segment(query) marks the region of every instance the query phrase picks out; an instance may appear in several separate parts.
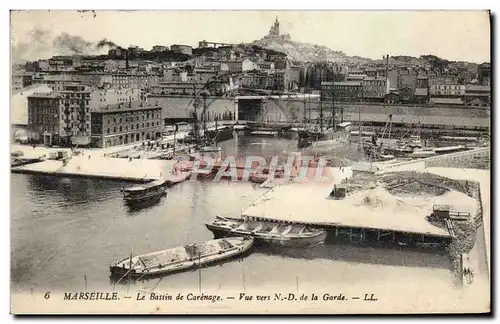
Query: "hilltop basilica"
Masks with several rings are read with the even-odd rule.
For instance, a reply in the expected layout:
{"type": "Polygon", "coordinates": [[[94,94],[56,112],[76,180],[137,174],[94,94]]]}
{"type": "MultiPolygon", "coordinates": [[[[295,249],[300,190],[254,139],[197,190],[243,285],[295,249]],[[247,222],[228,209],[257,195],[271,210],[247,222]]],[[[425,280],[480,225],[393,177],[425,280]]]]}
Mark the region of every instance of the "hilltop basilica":
{"type": "Polygon", "coordinates": [[[265,40],[269,39],[275,39],[290,40],[291,38],[289,34],[284,34],[280,35],[280,24],[277,17],[276,18],[275,23],[271,26],[269,31],[268,35],[264,36],[263,40],[264,38],[265,40]]]}

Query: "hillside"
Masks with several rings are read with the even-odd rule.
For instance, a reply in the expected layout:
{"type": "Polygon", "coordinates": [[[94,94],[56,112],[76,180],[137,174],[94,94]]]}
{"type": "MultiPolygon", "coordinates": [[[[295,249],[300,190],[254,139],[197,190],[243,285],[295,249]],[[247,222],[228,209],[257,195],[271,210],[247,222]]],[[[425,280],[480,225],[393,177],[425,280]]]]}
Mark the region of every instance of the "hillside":
{"type": "Polygon", "coordinates": [[[325,46],[299,42],[277,38],[268,38],[255,41],[249,45],[256,45],[264,48],[278,51],[286,54],[292,61],[303,62],[328,61],[343,62],[350,62],[355,63],[372,61],[369,59],[358,57],[351,57],[340,51],[335,51],[325,46]]]}

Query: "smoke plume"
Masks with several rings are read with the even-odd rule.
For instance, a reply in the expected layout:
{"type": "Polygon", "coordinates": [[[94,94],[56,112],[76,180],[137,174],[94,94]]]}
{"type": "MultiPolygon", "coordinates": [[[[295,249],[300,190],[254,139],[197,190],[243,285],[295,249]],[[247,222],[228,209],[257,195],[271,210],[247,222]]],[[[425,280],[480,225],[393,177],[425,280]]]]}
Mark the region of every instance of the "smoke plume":
{"type": "Polygon", "coordinates": [[[40,59],[46,59],[56,55],[94,55],[106,53],[109,49],[117,47],[115,43],[105,38],[96,43],[88,41],[77,35],[72,35],[65,32],[55,36],[50,31],[39,29],[32,29],[27,35],[27,37],[23,37],[23,41],[13,39],[11,44],[12,50],[12,63],[17,64],[40,59]]]}
{"type": "Polygon", "coordinates": [[[114,42],[110,41],[105,38],[101,40],[96,44],[97,48],[107,47],[112,48],[118,47],[117,46],[114,42]]]}

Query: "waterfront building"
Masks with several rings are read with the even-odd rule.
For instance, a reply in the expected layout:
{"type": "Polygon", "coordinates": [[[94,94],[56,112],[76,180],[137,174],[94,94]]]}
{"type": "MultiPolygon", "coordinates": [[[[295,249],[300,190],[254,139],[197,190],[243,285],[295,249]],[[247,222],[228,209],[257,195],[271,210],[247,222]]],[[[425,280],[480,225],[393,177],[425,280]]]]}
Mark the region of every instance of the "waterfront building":
{"type": "Polygon", "coordinates": [[[476,106],[489,105],[491,98],[491,91],[490,86],[467,84],[465,87],[465,93],[464,98],[468,105],[472,106],[476,106]]]}
{"type": "Polygon", "coordinates": [[[41,142],[46,145],[60,144],[61,140],[59,136],[64,133],[62,125],[63,121],[61,112],[62,112],[63,103],[62,94],[50,92],[48,93],[34,93],[28,97],[28,139],[41,142]]]}
{"type": "Polygon", "coordinates": [[[90,135],[91,111],[103,105],[111,105],[144,99],[140,90],[136,88],[128,88],[92,87],[70,80],[54,81],[49,85],[53,91],[49,94],[41,93],[35,93],[28,97],[28,128],[30,132],[29,139],[49,145],[69,146],[74,145],[90,145],[90,135]]]}
{"type": "Polygon", "coordinates": [[[132,101],[130,102],[111,105],[103,105],[97,108],[92,111],[92,147],[108,147],[125,144],[136,143],[140,143],[147,140],[153,140],[160,136],[162,127],[161,118],[161,113],[162,107],[157,104],[151,104],[140,101],[132,101]]]}
{"type": "Polygon", "coordinates": [[[418,87],[417,89],[416,87],[413,97],[413,101],[416,103],[427,103],[429,100],[429,94],[428,87],[418,87]]]}
{"type": "Polygon", "coordinates": [[[399,69],[397,84],[398,89],[401,88],[407,87],[413,90],[416,89],[417,85],[417,73],[414,69],[410,68],[403,68],[399,69]]]}
{"type": "Polygon", "coordinates": [[[416,89],[421,88],[428,88],[429,86],[429,80],[427,76],[417,76],[416,83],[416,89]]]}
{"type": "Polygon", "coordinates": [[[483,63],[478,66],[478,80],[480,85],[482,85],[489,86],[491,83],[491,67],[490,63],[483,63]]]}
{"type": "Polygon", "coordinates": [[[463,97],[465,94],[465,84],[459,84],[456,78],[444,77],[435,77],[429,80],[429,92],[431,96],[446,97],[463,97]]]}
{"type": "Polygon", "coordinates": [[[90,144],[90,105],[92,89],[89,87],[77,82],[61,82],[53,86],[54,92],[47,94],[34,94],[28,97],[28,122],[29,138],[43,143],[47,145],[51,145],[55,144],[63,146],[78,145],[86,145],[90,144]]]}
{"type": "Polygon", "coordinates": [[[362,83],[363,99],[364,101],[368,101],[383,102],[385,97],[388,92],[386,78],[380,78],[366,77],[360,82],[362,83]]]}
{"type": "Polygon", "coordinates": [[[340,82],[321,82],[321,96],[322,100],[348,101],[362,101],[363,97],[363,86],[362,81],[344,81],[340,82]]]}

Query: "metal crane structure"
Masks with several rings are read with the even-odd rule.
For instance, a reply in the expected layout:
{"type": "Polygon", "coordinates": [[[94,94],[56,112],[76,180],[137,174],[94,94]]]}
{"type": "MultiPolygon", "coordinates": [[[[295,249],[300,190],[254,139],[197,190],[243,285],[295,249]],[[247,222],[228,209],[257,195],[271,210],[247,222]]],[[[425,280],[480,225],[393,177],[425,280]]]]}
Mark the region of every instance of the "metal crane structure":
{"type": "MultiPolygon", "coordinates": [[[[194,109],[189,113],[193,121],[194,121],[193,130],[195,142],[198,146],[214,143],[218,135],[218,132],[213,139],[209,139],[206,125],[207,117],[207,111],[210,105],[215,102],[218,98],[214,98],[209,101],[207,97],[210,95],[210,91],[214,89],[212,87],[227,77],[231,78],[236,74],[232,73],[225,73],[223,74],[218,74],[206,81],[201,89],[197,89],[196,84],[193,84],[193,96],[186,107],[187,111],[192,104],[194,109]],[[198,108],[202,106],[201,119],[201,124],[203,132],[203,136],[200,135],[200,122],[198,114],[198,108]]],[[[229,89],[229,95],[231,95],[233,90],[229,89]]]]}

